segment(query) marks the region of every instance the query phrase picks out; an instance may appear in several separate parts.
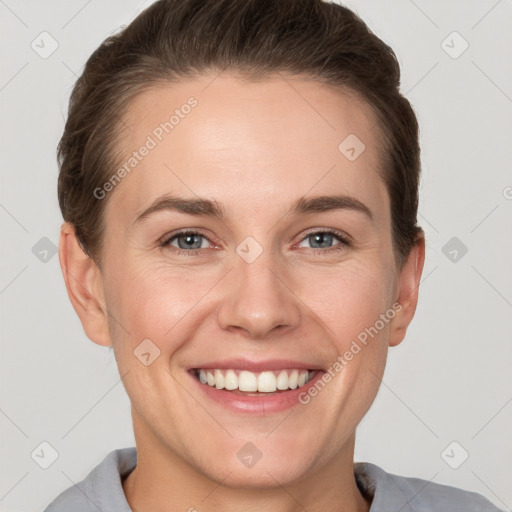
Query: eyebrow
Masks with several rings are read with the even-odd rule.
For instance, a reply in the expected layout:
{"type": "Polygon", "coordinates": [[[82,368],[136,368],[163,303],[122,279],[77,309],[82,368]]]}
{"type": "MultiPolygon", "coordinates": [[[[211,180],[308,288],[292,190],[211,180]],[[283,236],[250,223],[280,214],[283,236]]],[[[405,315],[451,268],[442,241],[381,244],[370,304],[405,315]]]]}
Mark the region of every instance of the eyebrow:
{"type": "MultiPolygon", "coordinates": [[[[198,198],[185,198],[169,195],[168,194],[158,198],[146,209],[136,217],[134,224],[138,223],[143,221],[156,212],[168,210],[191,215],[215,217],[223,221],[227,221],[227,213],[223,206],[214,200],[198,198]]],[[[320,195],[322,196],[305,197],[301,197],[292,205],[287,214],[300,215],[341,209],[356,211],[363,214],[373,221],[374,217],[370,208],[359,200],[353,197],[345,195],[320,195]]]]}

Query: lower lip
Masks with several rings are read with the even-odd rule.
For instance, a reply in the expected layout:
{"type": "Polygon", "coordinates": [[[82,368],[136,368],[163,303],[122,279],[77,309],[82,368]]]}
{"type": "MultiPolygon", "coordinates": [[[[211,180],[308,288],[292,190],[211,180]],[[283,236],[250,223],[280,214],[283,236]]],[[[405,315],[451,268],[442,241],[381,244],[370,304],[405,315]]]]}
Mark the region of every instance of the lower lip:
{"type": "Polygon", "coordinates": [[[246,395],[236,394],[230,391],[223,389],[218,389],[202,383],[193,375],[189,373],[190,377],[195,381],[197,385],[207,398],[215,402],[232,411],[242,413],[249,413],[261,415],[266,415],[283,411],[297,405],[303,405],[299,400],[299,395],[306,393],[311,386],[322,377],[323,371],[317,370],[310,381],[306,384],[297,389],[280,392],[257,395],[246,395]]]}

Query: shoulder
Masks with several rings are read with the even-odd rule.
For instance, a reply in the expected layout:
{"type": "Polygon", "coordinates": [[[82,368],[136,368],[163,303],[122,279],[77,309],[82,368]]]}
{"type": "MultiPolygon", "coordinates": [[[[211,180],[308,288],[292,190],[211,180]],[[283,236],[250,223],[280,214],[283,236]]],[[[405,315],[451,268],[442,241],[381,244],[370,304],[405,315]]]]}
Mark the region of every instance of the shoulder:
{"type": "Polygon", "coordinates": [[[115,510],[119,512],[131,512],[122,489],[121,476],[132,470],[136,464],[136,447],[129,447],[115,450],[109,453],[84,479],[60,493],[44,510],[44,512],[98,512],[98,510],[115,510]]]}
{"type": "Polygon", "coordinates": [[[369,512],[382,512],[390,510],[401,510],[401,512],[503,512],[480,494],[418,478],[401,476],[387,472],[377,465],[365,462],[356,462],[354,466],[354,472],[358,486],[363,493],[374,498],[369,512]]]}

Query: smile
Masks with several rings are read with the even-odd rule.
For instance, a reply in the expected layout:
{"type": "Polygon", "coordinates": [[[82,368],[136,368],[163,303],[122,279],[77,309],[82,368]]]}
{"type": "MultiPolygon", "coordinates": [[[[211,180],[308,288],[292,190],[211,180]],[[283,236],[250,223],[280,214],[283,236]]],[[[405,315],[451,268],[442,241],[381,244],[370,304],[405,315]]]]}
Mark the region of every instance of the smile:
{"type": "Polygon", "coordinates": [[[194,376],[203,384],[217,389],[245,393],[272,393],[297,389],[307,384],[314,377],[315,370],[295,369],[270,370],[259,372],[253,372],[245,370],[233,369],[194,369],[194,376]]]}

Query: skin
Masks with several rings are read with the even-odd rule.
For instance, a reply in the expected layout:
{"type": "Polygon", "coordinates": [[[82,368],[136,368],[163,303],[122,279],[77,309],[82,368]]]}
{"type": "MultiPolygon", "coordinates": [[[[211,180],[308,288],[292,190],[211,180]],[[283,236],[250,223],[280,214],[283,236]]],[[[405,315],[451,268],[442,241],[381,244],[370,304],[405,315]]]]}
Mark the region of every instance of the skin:
{"type": "Polygon", "coordinates": [[[380,173],[382,155],[372,112],[353,94],[303,78],[276,75],[254,84],[226,74],[202,76],[146,91],[129,106],[119,147],[127,157],[144,143],[149,133],[192,95],[199,103],[106,198],[104,245],[101,269],[79,248],[72,225],[62,224],[59,256],[69,296],[88,337],[99,345],[112,346],[131,404],[139,464],[122,484],[130,506],[139,512],[196,509],[200,511],[298,511],[343,510],[347,512],[368,511],[371,503],[360,494],[353,477],[355,430],[375,398],[384,371],[388,347],[399,345],[414,314],[424,259],[424,239],[420,236],[401,268],[393,255],[389,196],[380,173]],[[188,368],[213,360],[242,357],[256,360],[290,358],[328,370],[365,328],[369,327],[398,301],[402,308],[309,404],[274,414],[246,415],[228,411],[189,385],[188,368]],[[190,198],[215,199],[227,212],[226,220],[165,210],[151,215],[141,224],[133,220],[159,196],[169,193],[190,198]],[[374,219],[350,208],[296,215],[286,213],[297,198],[337,193],[355,197],[370,209],[374,219]],[[183,228],[197,228],[205,237],[197,254],[177,254],[178,238],[165,247],[162,243],[183,228]],[[351,163],[337,148],[341,141],[353,132],[367,148],[351,163]],[[149,338],[160,349],[160,356],[147,367],[132,354],[142,340],[149,338]],[[235,249],[249,235],[263,247],[263,253],[249,265],[235,249]],[[260,462],[247,469],[235,455],[249,441],[263,453],[260,462]],[[318,242],[307,235],[330,228],[351,235],[350,246],[334,238],[318,242]]]}

